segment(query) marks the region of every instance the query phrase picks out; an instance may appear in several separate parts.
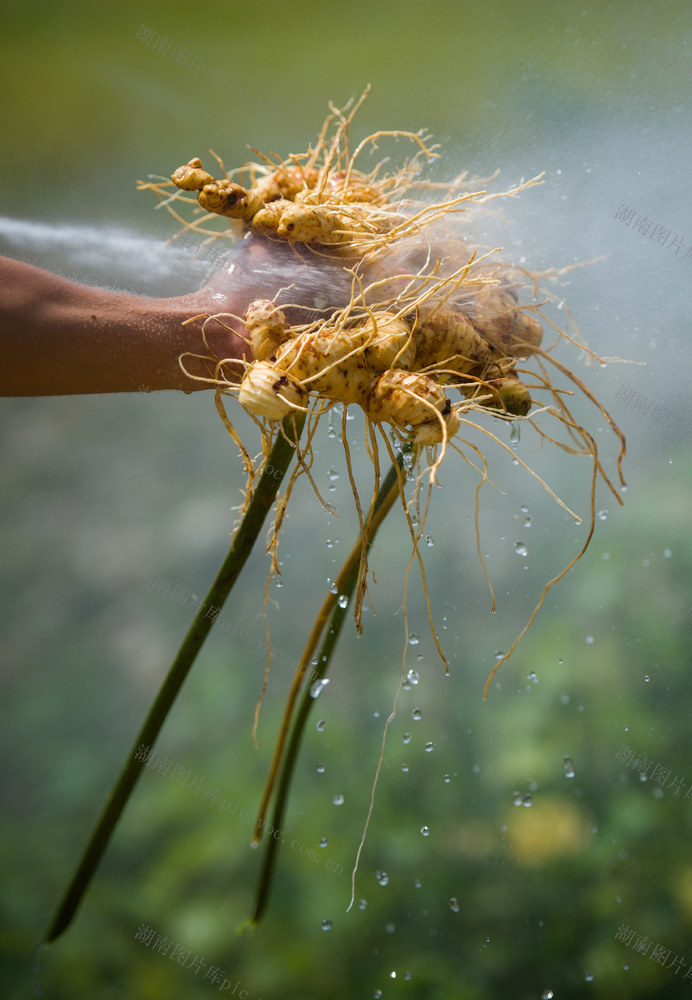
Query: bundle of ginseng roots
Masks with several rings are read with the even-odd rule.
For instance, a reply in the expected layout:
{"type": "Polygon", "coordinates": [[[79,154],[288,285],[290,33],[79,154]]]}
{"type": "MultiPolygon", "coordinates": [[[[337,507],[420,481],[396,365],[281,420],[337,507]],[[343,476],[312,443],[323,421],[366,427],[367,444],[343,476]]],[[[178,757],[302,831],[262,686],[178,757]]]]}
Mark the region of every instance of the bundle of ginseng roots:
{"type": "MultiPolygon", "coordinates": [[[[413,183],[414,168],[410,161],[402,171],[381,179],[355,171],[352,157],[346,169],[333,150],[322,170],[313,166],[314,153],[303,166],[296,156],[268,173],[255,164],[246,169],[255,180],[247,188],[226,177],[214,180],[197,157],[174,172],[172,182],[184,191],[196,191],[199,204],[206,211],[238,222],[255,237],[286,242],[303,262],[308,254],[334,257],[352,277],[352,292],[348,304],[310,323],[289,323],[285,309],[264,298],[251,303],[242,318],[249,351],[237,394],[243,407],[256,417],[276,422],[297,409],[307,410],[316,402],[358,404],[372,423],[388,423],[419,445],[444,444],[459,431],[461,414],[480,405],[510,416],[526,416],[532,401],[515,368],[518,359],[528,357],[542,342],[542,326],[518,300],[518,286],[504,266],[488,264],[460,238],[445,233],[439,221],[486,197],[485,191],[452,195],[445,203],[424,204],[401,196],[413,183]],[[455,403],[446,393],[458,388],[463,401],[455,403]]],[[[416,137],[427,156],[433,153],[416,137]]]]}
{"type": "MultiPolygon", "coordinates": [[[[380,477],[376,430],[393,458],[391,435],[419,457],[427,454],[430,485],[449,445],[487,479],[487,464],[476,446],[459,437],[461,426],[471,425],[508,450],[499,437],[478,423],[480,410],[506,421],[529,420],[541,436],[569,452],[592,457],[591,530],[583,550],[545,589],[561,578],[583,553],[593,532],[595,483],[599,473],[619,503],[621,498],[603,469],[593,436],[572,416],[566,399],[577,389],[596,405],[620,440],[618,474],[624,452],[624,436],[582,381],[542,346],[544,320],[563,338],[603,364],[576,333],[563,332],[540,311],[537,276],[500,261],[498,248],[474,246],[464,233],[464,213],[493,199],[510,197],[540,182],[540,176],[496,195],[462,175],[448,185],[425,180],[424,169],[438,154],[423,133],[377,132],[349,151],[349,128],[357,105],[349,115],[332,107],[314,148],[281,161],[265,157],[229,172],[217,156],[221,177],[215,178],[197,157],[177,169],[171,178],[139,185],[154,191],[178,220],[208,241],[242,237],[255,245],[281,244],[295,258],[296,274],[308,266],[336,268],[350,293],[318,312],[291,298],[291,283],[273,297],[254,300],[241,317],[221,313],[208,320],[224,323],[248,344],[244,361],[215,357],[204,337],[207,354],[182,356],[180,365],[193,378],[202,378],[216,386],[217,409],[244,456],[248,473],[248,495],[257,469],[230,422],[220,397],[232,393],[263,428],[263,462],[283,418],[297,412],[307,413],[311,428],[296,473],[310,475],[310,443],[319,418],[336,404],[358,405],[366,415],[366,445],[380,477]],[[355,166],[387,139],[409,141],[414,152],[401,168],[387,172],[388,159],[366,172],[355,166]],[[533,421],[539,413],[548,413],[561,424],[568,440],[559,441],[533,421]],[[187,370],[191,358],[207,361],[208,377],[187,370]],[[194,217],[185,221],[176,208],[182,204],[194,205],[194,217]],[[568,387],[553,383],[550,365],[567,379],[568,387]],[[535,362],[535,371],[522,367],[527,358],[535,362]],[[531,392],[545,397],[536,407],[531,392]]],[[[292,484],[292,479],[274,522],[274,547],[292,484]]],[[[364,587],[367,564],[364,550],[360,577],[364,587]]],[[[351,475],[361,526],[364,518],[351,475]]],[[[356,620],[360,630],[360,600],[356,601],[356,620]]],[[[579,522],[579,517],[543,486],[579,522]]]]}

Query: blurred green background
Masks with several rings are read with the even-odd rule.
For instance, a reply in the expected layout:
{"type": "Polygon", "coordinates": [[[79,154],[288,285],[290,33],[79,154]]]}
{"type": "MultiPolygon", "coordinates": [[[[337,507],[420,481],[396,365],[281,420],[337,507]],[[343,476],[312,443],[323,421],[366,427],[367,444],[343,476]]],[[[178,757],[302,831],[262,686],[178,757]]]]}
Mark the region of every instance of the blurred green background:
{"type": "MultiPolygon", "coordinates": [[[[538,270],[603,257],[548,287],[566,303],[595,351],[644,363],[585,367],[575,352],[564,352],[628,434],[625,506],[599,486],[597,531],[587,555],[549,595],[534,626],[483,702],[484,679],[533,609],[544,582],[574,556],[586,536],[501,449],[487,449],[500,494],[486,488],[481,499],[482,542],[499,602],[494,617],[475,550],[473,471],[450,455],[432,503],[425,560],[432,603],[452,672],[446,677],[429,637],[421,588],[414,575],[409,594],[409,629],[421,638],[407,653],[419,680],[403,692],[392,728],[350,914],[350,873],[367,811],[383,730],[398,683],[405,638],[400,592],[410,539],[395,512],[378,538],[371,612],[360,641],[348,627],[310,720],[286,818],[286,833],[321,859],[284,849],[267,916],[253,936],[237,937],[233,929],[250,911],[259,862],[240,811],[254,816],[292,668],[329,580],[335,576],[355,533],[343,452],[324,426],[318,444],[318,482],[344,515],[336,521],[305,500],[293,506],[282,543],[283,587],[272,591],[271,625],[277,654],[255,749],[249,734],[264,667],[262,597],[267,560],[256,551],[227,614],[249,632],[244,642],[213,633],[162,734],[156,752],[205,782],[200,793],[148,768],[82,908],[67,935],[37,956],[33,953],[192,614],[169,596],[177,586],[202,595],[225,553],[244,479],[237,454],[206,393],[0,400],[3,528],[0,598],[3,706],[2,995],[61,998],[204,998],[222,986],[134,938],[143,925],[222,970],[229,987],[256,998],[409,997],[453,1000],[679,997],[692,983],[692,791],[690,650],[692,634],[689,412],[691,259],[658,245],[614,218],[623,203],[692,242],[689,195],[691,16],[688,2],[586,4],[422,2],[323,4],[39,3],[3,2],[2,7],[3,154],[0,178],[0,251],[81,280],[164,296],[196,287],[201,275],[164,257],[172,222],[134,184],[214,148],[230,166],[246,161],[248,145],[282,154],[303,150],[316,135],[331,100],[340,105],[373,85],[354,127],[359,137],[381,128],[429,129],[445,148],[437,176],[501,171],[502,187],[546,170],[546,184],[501,207],[509,223],[487,222],[512,258],[538,270]],[[188,52],[185,66],[145,42],[147,30],[188,52]],[[647,755],[653,765],[642,782],[627,755],[647,755]],[[238,811],[221,811],[206,793],[214,785],[238,811]],[[168,264],[153,267],[151,240],[168,264]],[[636,408],[630,389],[652,404],[636,408]]],[[[589,466],[540,444],[525,430],[518,450],[582,516],[589,510],[589,466]]],[[[600,413],[578,405],[614,472],[615,444],[600,413]]],[[[359,481],[368,484],[368,462],[354,445],[359,481]]],[[[238,417],[242,437],[252,442],[252,425],[238,417]]],[[[508,427],[486,423],[508,443],[508,427]]]]}

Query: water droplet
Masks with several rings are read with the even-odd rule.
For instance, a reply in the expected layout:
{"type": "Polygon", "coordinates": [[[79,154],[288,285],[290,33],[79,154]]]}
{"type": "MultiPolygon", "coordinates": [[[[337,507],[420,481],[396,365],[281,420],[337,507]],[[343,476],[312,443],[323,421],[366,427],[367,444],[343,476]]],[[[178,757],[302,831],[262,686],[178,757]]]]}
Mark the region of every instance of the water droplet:
{"type": "Polygon", "coordinates": [[[329,549],[333,548],[333,541],[330,539],[326,539],[326,547],[329,549]]]}
{"type": "Polygon", "coordinates": [[[408,683],[412,685],[417,685],[419,682],[419,675],[417,671],[413,669],[409,669],[408,673],[406,678],[408,683]]]}
{"type": "Polygon", "coordinates": [[[324,689],[331,681],[327,678],[323,678],[314,682],[310,687],[310,696],[314,699],[318,698],[321,693],[324,689]]]}
{"type": "Polygon", "coordinates": [[[418,635],[414,633],[411,633],[408,638],[409,645],[414,646],[418,645],[420,640],[418,635]]]}
{"type": "Polygon", "coordinates": [[[597,515],[599,519],[603,521],[607,520],[608,513],[608,509],[602,509],[597,512],[597,515]]]}
{"type": "Polygon", "coordinates": [[[498,661],[502,659],[505,655],[505,653],[504,652],[500,650],[496,650],[494,654],[496,660],[498,661]]]}
{"type": "Polygon", "coordinates": [[[446,783],[450,783],[452,779],[452,777],[450,774],[446,773],[443,777],[443,781],[446,783]]]}
{"type": "Polygon", "coordinates": [[[541,995],[541,1000],[551,1000],[554,996],[552,989],[548,989],[543,991],[541,995]]]}
{"type": "Polygon", "coordinates": [[[340,793],[335,793],[332,800],[333,804],[338,806],[344,804],[344,796],[340,793]]]}
{"type": "Polygon", "coordinates": [[[327,474],[330,482],[336,482],[340,477],[339,473],[333,468],[330,468],[327,474]]]}
{"type": "Polygon", "coordinates": [[[668,548],[667,548],[663,550],[663,557],[666,558],[670,558],[672,554],[672,550],[668,548]]]}
{"type": "Polygon", "coordinates": [[[515,806],[520,806],[522,803],[522,797],[521,793],[516,789],[513,794],[513,802],[515,806]]]}
{"type": "Polygon", "coordinates": [[[405,733],[402,738],[402,743],[407,744],[411,741],[411,737],[412,738],[410,733],[405,733]]]}
{"type": "Polygon", "coordinates": [[[647,675],[644,675],[644,679],[645,683],[649,683],[650,681],[650,677],[647,673],[647,675]]]}
{"type": "Polygon", "coordinates": [[[422,717],[422,711],[418,708],[414,708],[411,713],[411,716],[414,721],[419,721],[422,717]]]}
{"type": "Polygon", "coordinates": [[[522,797],[522,805],[528,808],[532,805],[532,798],[531,794],[527,793],[522,797]]]}
{"type": "Polygon", "coordinates": [[[527,680],[528,680],[533,683],[537,683],[538,681],[537,674],[533,671],[531,671],[531,672],[527,674],[527,680]]]}
{"type": "Polygon", "coordinates": [[[335,594],[339,593],[338,592],[338,588],[335,582],[332,582],[330,586],[330,593],[335,594]]]}
{"type": "Polygon", "coordinates": [[[531,528],[532,524],[532,519],[529,515],[524,519],[523,526],[526,528],[531,528]]]}
{"type": "Polygon", "coordinates": [[[367,900],[363,899],[360,899],[358,903],[358,908],[364,911],[367,907],[367,900]]]}
{"type": "Polygon", "coordinates": [[[514,544],[514,551],[519,555],[523,557],[527,556],[528,552],[527,546],[522,541],[516,541],[514,544]]]}
{"type": "Polygon", "coordinates": [[[382,886],[386,886],[389,881],[389,876],[386,872],[378,870],[375,876],[378,882],[382,886]]]}
{"type": "Polygon", "coordinates": [[[425,744],[424,748],[425,752],[431,752],[434,750],[434,746],[433,742],[429,741],[425,744]]]}
{"type": "Polygon", "coordinates": [[[593,973],[589,972],[587,972],[584,977],[586,982],[590,982],[593,981],[594,977],[593,973]]]}
{"type": "Polygon", "coordinates": [[[624,731],[628,733],[630,728],[629,725],[625,725],[624,727],[624,731]]]}
{"type": "Polygon", "coordinates": [[[324,837],[320,839],[319,846],[322,847],[326,847],[328,844],[328,838],[324,837]]]}
{"type": "Polygon", "coordinates": [[[425,825],[421,827],[420,832],[424,837],[426,837],[430,835],[430,828],[425,825]]]}
{"type": "Polygon", "coordinates": [[[276,588],[281,589],[283,586],[283,581],[279,579],[278,578],[275,582],[275,584],[276,588]]]}
{"type": "Polygon", "coordinates": [[[459,912],[460,908],[457,898],[451,897],[449,903],[450,909],[454,912],[459,912]]]}
{"type": "Polygon", "coordinates": [[[409,765],[405,763],[402,763],[401,767],[401,771],[404,773],[408,773],[409,769],[409,765]]]}
{"type": "Polygon", "coordinates": [[[404,980],[409,981],[412,979],[412,974],[409,970],[404,973],[404,980]]]}
{"type": "Polygon", "coordinates": [[[318,763],[316,767],[317,774],[318,773],[324,773],[325,771],[325,765],[322,763],[318,763]]]}
{"type": "Polygon", "coordinates": [[[337,602],[340,608],[345,609],[348,605],[349,599],[346,594],[341,594],[338,598],[337,602]]]}
{"type": "Polygon", "coordinates": [[[327,919],[321,921],[321,926],[324,931],[327,931],[331,930],[333,925],[331,920],[325,920],[327,919]]]}
{"type": "Polygon", "coordinates": [[[321,732],[325,730],[326,724],[326,720],[319,720],[316,725],[316,729],[321,732]]]}
{"type": "Polygon", "coordinates": [[[586,644],[590,644],[589,645],[594,643],[594,637],[589,635],[585,639],[586,644]]]}
{"type": "Polygon", "coordinates": [[[373,992],[373,996],[374,1000],[379,1000],[382,996],[382,991],[378,989],[377,989],[373,992]]]}
{"type": "Polygon", "coordinates": [[[574,766],[571,756],[565,755],[563,759],[563,765],[565,776],[568,778],[574,778],[575,774],[574,766]]]}
{"type": "Polygon", "coordinates": [[[564,661],[562,658],[558,658],[557,662],[561,665],[565,662],[564,661]]]}
{"type": "Polygon", "coordinates": [[[428,547],[433,547],[434,545],[434,541],[431,535],[426,535],[425,538],[425,542],[428,547]]]}
{"type": "Polygon", "coordinates": [[[519,444],[520,440],[521,433],[519,424],[513,421],[511,425],[510,436],[510,444],[514,449],[519,444]]]}
{"type": "Polygon", "coordinates": [[[422,887],[422,883],[420,879],[416,878],[414,881],[414,887],[416,888],[420,888],[422,887]]]}

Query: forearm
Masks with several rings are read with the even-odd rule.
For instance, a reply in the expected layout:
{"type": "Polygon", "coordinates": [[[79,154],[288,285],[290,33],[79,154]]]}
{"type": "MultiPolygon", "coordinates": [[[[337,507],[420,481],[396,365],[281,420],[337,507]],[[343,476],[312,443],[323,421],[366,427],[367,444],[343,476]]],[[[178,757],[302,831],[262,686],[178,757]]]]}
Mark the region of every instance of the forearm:
{"type": "MultiPolygon", "coordinates": [[[[0,256],[0,342],[3,348],[0,363],[0,394],[5,396],[124,392],[142,390],[177,389],[187,391],[208,387],[206,383],[191,379],[181,370],[178,358],[186,352],[206,354],[201,335],[201,319],[183,327],[183,321],[201,313],[213,313],[213,302],[201,292],[173,299],[153,299],[82,286],[35,267],[0,256]]],[[[224,357],[242,357],[244,342],[216,325],[212,335],[222,345],[224,357]]],[[[211,374],[209,367],[199,362],[190,366],[197,374],[211,374]]]]}

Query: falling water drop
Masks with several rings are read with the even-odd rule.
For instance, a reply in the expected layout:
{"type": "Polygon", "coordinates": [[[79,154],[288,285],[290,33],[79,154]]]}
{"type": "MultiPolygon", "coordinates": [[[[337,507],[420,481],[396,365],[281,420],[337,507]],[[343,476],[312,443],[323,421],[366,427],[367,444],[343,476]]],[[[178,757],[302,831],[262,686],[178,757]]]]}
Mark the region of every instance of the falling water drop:
{"type": "Polygon", "coordinates": [[[344,804],[344,795],[340,793],[336,793],[333,797],[332,801],[334,805],[338,806],[344,804]]]}
{"type": "Polygon", "coordinates": [[[321,921],[321,926],[324,931],[328,931],[332,929],[332,921],[326,919],[321,921]]]}
{"type": "Polygon", "coordinates": [[[411,739],[411,734],[409,733],[405,733],[402,737],[402,741],[405,745],[406,744],[410,743],[411,739]]]}
{"type": "Polygon", "coordinates": [[[418,708],[414,708],[411,713],[411,716],[414,721],[419,721],[422,717],[422,711],[418,708]]]}
{"type": "Polygon", "coordinates": [[[516,541],[514,544],[514,551],[519,555],[523,557],[527,556],[528,552],[527,547],[524,542],[520,541],[516,541]]]}
{"type": "Polygon", "coordinates": [[[430,828],[425,825],[421,827],[420,832],[424,837],[426,837],[430,835],[430,828]]]}
{"type": "Polygon", "coordinates": [[[348,605],[349,597],[345,594],[341,594],[338,598],[337,602],[340,608],[345,609],[348,605]]]}
{"type": "Polygon", "coordinates": [[[316,681],[310,686],[310,696],[314,699],[318,698],[321,693],[324,689],[330,682],[329,678],[323,678],[316,681]]]}
{"type": "Polygon", "coordinates": [[[451,910],[456,913],[460,910],[459,904],[457,898],[453,897],[449,901],[449,905],[451,910]]]}
{"type": "Polygon", "coordinates": [[[316,725],[316,729],[321,732],[325,730],[326,724],[326,720],[319,720],[316,725]]]}
{"type": "Polygon", "coordinates": [[[565,755],[563,759],[563,765],[566,778],[574,778],[575,774],[574,766],[571,756],[565,755]]]}
{"type": "Polygon", "coordinates": [[[510,439],[510,443],[514,449],[519,444],[520,440],[521,433],[519,424],[515,422],[511,423],[510,439]]]}
{"type": "Polygon", "coordinates": [[[433,742],[429,741],[425,744],[424,748],[425,752],[431,752],[434,750],[434,746],[433,742]]]}
{"type": "Polygon", "coordinates": [[[527,793],[522,797],[522,805],[528,808],[532,805],[532,798],[531,794],[527,793]]]}
{"type": "Polygon", "coordinates": [[[378,869],[375,876],[378,882],[382,886],[386,886],[389,881],[389,875],[384,871],[379,871],[378,869]]]}
{"type": "Polygon", "coordinates": [[[419,675],[417,671],[413,669],[409,669],[406,679],[409,684],[413,685],[417,685],[419,682],[419,675]]]}
{"type": "Polygon", "coordinates": [[[418,635],[414,633],[410,633],[408,639],[409,645],[414,646],[418,645],[420,640],[418,635]]]}

